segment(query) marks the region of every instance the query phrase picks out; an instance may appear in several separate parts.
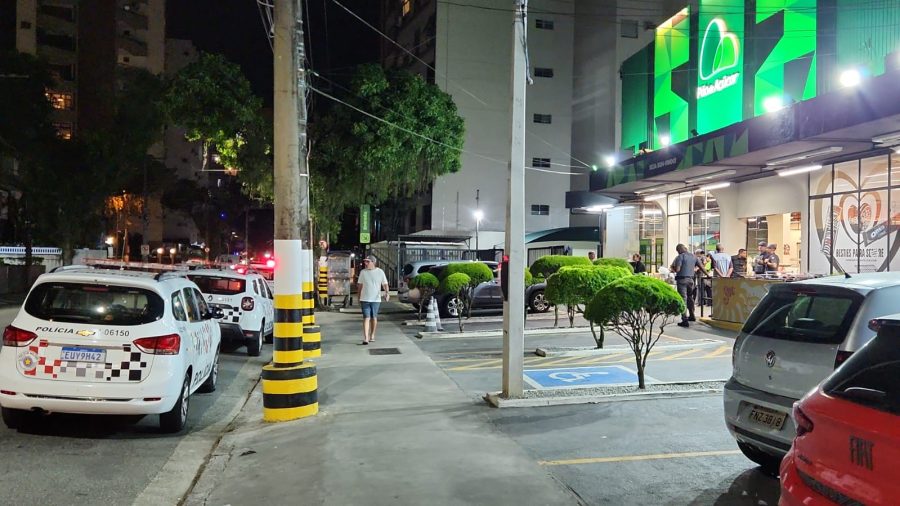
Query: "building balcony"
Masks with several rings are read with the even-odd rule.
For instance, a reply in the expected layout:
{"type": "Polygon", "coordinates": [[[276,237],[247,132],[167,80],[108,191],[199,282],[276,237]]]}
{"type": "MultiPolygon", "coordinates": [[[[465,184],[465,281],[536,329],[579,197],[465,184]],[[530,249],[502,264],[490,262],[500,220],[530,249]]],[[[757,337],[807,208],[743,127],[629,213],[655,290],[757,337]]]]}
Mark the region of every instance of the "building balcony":
{"type": "Polygon", "coordinates": [[[148,54],[148,48],[147,43],[130,36],[122,35],[117,36],[117,46],[134,56],[139,56],[146,57],[148,54]]]}
{"type": "Polygon", "coordinates": [[[119,9],[117,12],[117,21],[130,29],[147,30],[149,25],[147,16],[139,12],[135,9],[119,9]]]}

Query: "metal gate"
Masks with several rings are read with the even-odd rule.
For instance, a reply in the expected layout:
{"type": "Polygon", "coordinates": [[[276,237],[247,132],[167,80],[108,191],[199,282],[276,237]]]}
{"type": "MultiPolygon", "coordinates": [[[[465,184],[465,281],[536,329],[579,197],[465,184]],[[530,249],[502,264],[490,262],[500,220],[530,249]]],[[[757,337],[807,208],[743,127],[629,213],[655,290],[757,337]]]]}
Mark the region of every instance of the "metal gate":
{"type": "Polygon", "coordinates": [[[391,288],[397,288],[401,277],[403,268],[406,264],[418,261],[441,260],[497,260],[502,254],[502,250],[483,250],[479,252],[462,248],[454,247],[428,246],[407,246],[403,244],[389,243],[372,245],[368,253],[376,258],[379,266],[384,270],[391,288]]]}

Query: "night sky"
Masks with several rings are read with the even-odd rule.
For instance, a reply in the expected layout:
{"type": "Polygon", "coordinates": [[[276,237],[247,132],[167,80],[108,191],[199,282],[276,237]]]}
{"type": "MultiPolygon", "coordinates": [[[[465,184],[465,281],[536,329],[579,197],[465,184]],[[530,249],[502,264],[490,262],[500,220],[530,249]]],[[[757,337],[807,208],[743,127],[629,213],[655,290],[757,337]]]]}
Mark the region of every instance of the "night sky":
{"type": "MultiPolygon", "coordinates": [[[[264,98],[266,105],[271,105],[273,80],[272,54],[255,0],[167,0],[167,37],[192,40],[201,51],[223,54],[230,60],[240,65],[253,87],[254,92],[264,98]]],[[[306,22],[308,41],[307,49],[314,71],[339,79],[346,76],[354,64],[378,60],[379,35],[348,14],[331,0],[313,0],[307,3],[308,15],[306,22]]],[[[378,27],[378,0],[341,0],[341,3],[378,27]]]]}

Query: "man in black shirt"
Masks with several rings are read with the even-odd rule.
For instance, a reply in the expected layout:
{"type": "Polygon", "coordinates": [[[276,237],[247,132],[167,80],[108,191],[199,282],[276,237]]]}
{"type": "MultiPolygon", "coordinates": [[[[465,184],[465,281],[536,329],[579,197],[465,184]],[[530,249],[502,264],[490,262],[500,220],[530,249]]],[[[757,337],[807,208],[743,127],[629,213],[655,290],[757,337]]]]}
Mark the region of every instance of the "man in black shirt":
{"type": "Polygon", "coordinates": [[[767,244],[765,241],[761,241],[758,243],[759,255],[754,259],[753,270],[754,274],[760,275],[764,275],[766,271],[766,259],[769,253],[768,252],[767,244]]]}
{"type": "Polygon", "coordinates": [[[682,315],[682,321],[677,325],[683,327],[689,327],[689,321],[695,321],[694,310],[694,305],[695,289],[694,278],[695,272],[701,272],[705,275],[708,274],[698,258],[688,251],[685,245],[679,243],[675,249],[679,253],[673,262],[671,269],[675,274],[676,286],[679,294],[685,302],[687,313],[682,315]]]}
{"type": "Polygon", "coordinates": [[[732,277],[744,277],[747,272],[747,250],[742,248],[738,250],[738,254],[732,257],[733,269],[732,277]]]}

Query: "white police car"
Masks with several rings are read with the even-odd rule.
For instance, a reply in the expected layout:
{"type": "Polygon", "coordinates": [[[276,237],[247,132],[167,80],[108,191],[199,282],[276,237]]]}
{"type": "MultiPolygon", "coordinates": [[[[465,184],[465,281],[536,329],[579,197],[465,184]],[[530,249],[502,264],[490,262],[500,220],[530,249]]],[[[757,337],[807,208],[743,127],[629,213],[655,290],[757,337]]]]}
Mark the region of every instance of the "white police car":
{"type": "Polygon", "coordinates": [[[159,414],[160,427],[166,432],[178,432],[184,428],[188,413],[190,395],[196,391],[211,392],[217,385],[220,331],[215,322],[216,310],[212,311],[195,284],[181,276],[127,271],[113,271],[81,267],[62,269],[39,277],[11,325],[4,330],[0,361],[0,404],[4,421],[10,429],[25,425],[33,412],[55,412],[85,414],[159,414]]]}
{"type": "Polygon", "coordinates": [[[259,356],[264,342],[272,334],[274,327],[274,310],[273,295],[264,277],[252,271],[243,274],[229,269],[219,270],[208,269],[192,271],[185,276],[198,285],[206,301],[212,306],[222,310],[223,316],[218,320],[223,340],[245,343],[248,356],[259,356]]]}

